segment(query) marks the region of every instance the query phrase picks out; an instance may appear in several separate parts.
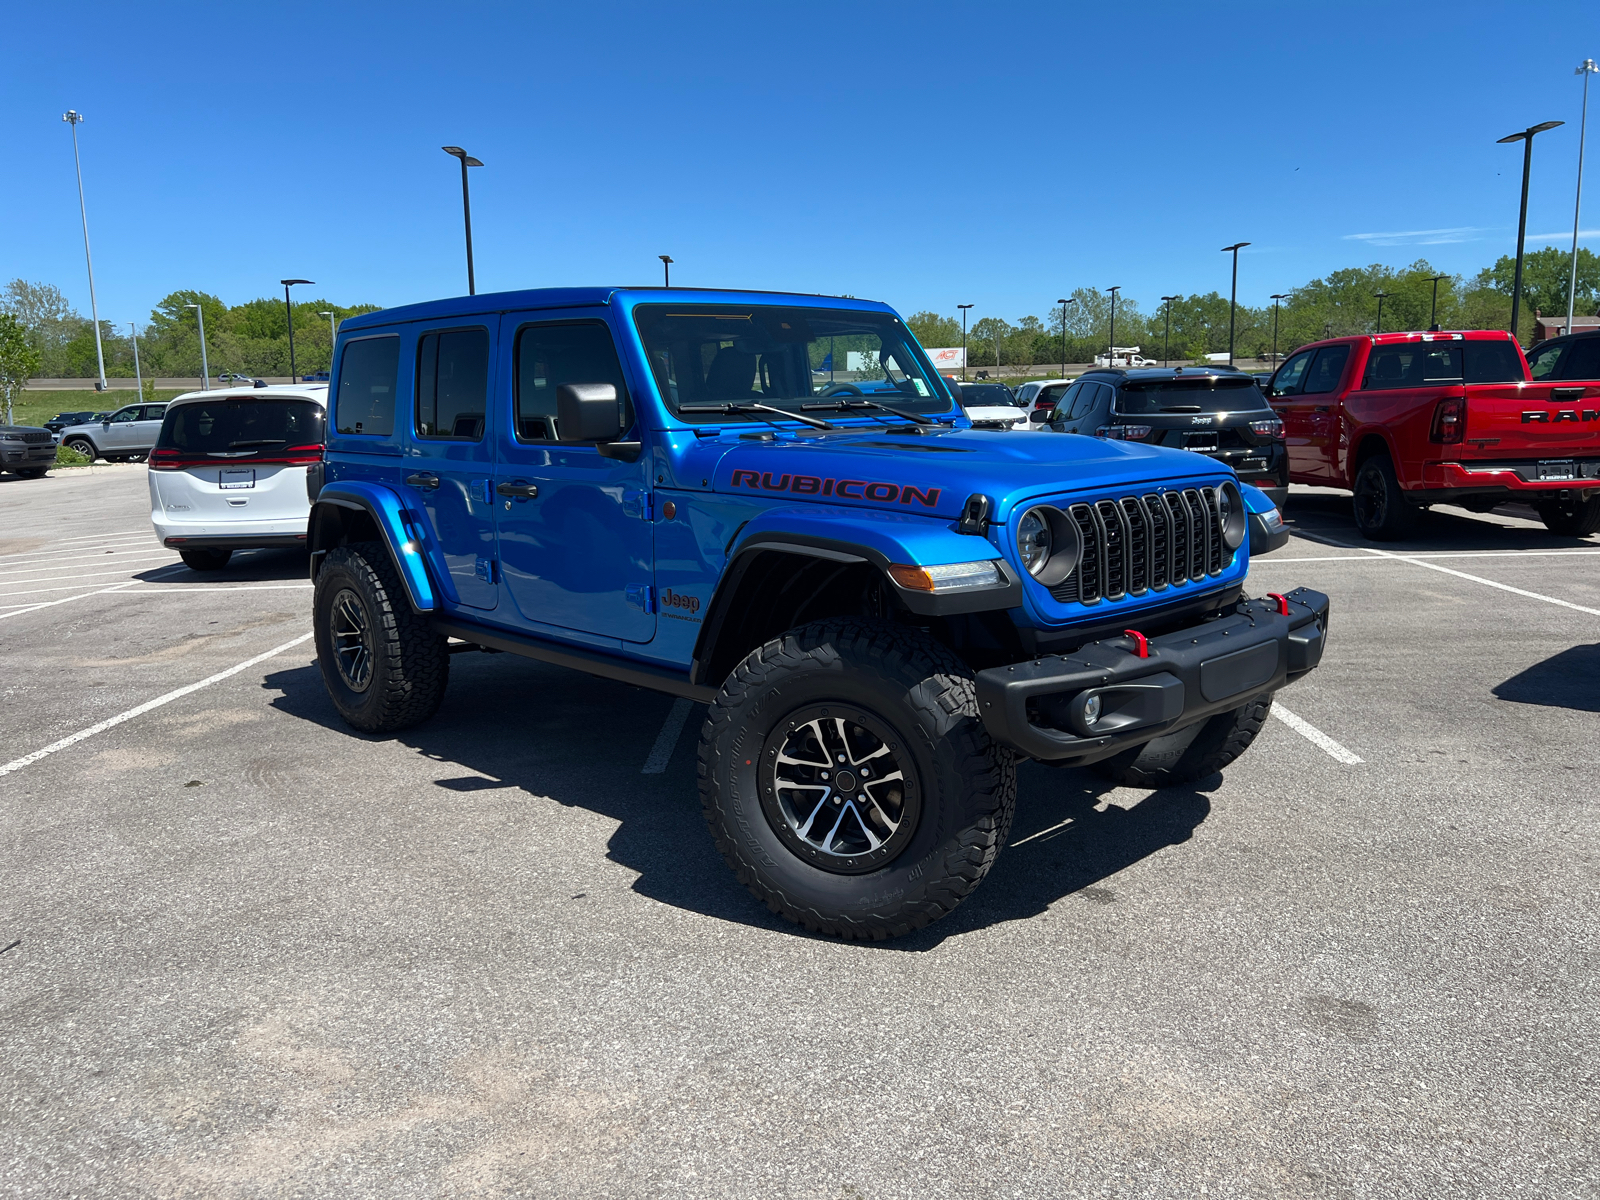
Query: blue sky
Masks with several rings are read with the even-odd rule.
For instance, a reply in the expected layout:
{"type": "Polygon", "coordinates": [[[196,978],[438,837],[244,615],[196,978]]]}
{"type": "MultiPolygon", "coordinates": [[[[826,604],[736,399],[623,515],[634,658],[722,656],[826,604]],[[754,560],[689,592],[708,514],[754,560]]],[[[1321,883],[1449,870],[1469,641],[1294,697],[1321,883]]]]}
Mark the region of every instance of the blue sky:
{"type": "MultiPolygon", "coordinates": [[[[176,287],[202,287],[232,303],[272,293],[285,275],[317,280],[305,294],[388,305],[465,292],[458,168],[438,147],[458,143],[487,163],[472,176],[478,290],[658,281],[660,253],[674,256],[674,283],[844,293],[885,300],[906,312],[973,302],[975,316],[1040,314],[1073,287],[1120,285],[1149,312],[1161,293],[1228,290],[1226,244],[1242,239],[1240,298],[1253,303],[1342,265],[1428,261],[1467,274],[1514,250],[1521,152],[1494,139],[1545,119],[1569,122],[1536,142],[1529,234],[1571,238],[1582,58],[1600,58],[1600,5],[1562,4],[761,4],[143,5],[12,6],[0,90],[13,167],[0,194],[0,277],[52,281],[89,312],[66,108],[86,114],[80,133],[102,318],[138,321],[176,287]]],[[[1600,249],[1600,140],[1591,128],[1586,243],[1600,249]]]]}

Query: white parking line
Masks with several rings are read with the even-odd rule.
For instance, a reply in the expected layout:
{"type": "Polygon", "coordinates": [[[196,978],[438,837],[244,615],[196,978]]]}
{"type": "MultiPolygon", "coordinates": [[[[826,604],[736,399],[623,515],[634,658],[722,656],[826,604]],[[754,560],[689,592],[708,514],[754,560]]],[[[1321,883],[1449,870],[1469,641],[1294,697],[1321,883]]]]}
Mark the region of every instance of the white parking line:
{"type": "Polygon", "coordinates": [[[136,581],[130,580],[125,582],[96,590],[54,600],[33,603],[24,607],[19,607],[7,612],[0,613],[0,620],[37,611],[43,608],[66,603],[88,597],[118,592],[133,585],[136,581]]]}
{"type": "Polygon", "coordinates": [[[61,750],[159,707],[244,671],[251,667],[297,646],[312,638],[313,634],[308,632],[292,640],[199,681],[174,690],[80,731],[0,767],[0,777],[10,774],[61,750]]]}
{"type": "Polygon", "coordinates": [[[1349,555],[1266,559],[1262,558],[1252,558],[1250,565],[1253,570],[1258,564],[1275,565],[1281,563],[1407,561],[1414,558],[1422,559],[1518,557],[1573,556],[1600,556],[1600,547],[1593,550],[1566,550],[1532,551],[1525,550],[1485,551],[1419,552],[1404,557],[1374,558],[1356,554],[1349,555]]]}
{"type": "Polygon", "coordinates": [[[1591,615],[1600,616],[1600,609],[1592,608],[1463,572],[1418,558],[1364,547],[1369,554],[1398,560],[1481,584],[1521,596],[1538,600],[1591,615]]]}
{"type": "Polygon", "coordinates": [[[59,583],[76,579],[87,579],[115,575],[122,575],[126,576],[129,572],[129,568],[125,567],[119,570],[111,570],[92,572],[84,572],[77,575],[60,576],[40,576],[28,578],[9,580],[0,580],[0,587],[7,587],[20,584],[33,583],[59,583]]]}
{"type": "Polygon", "coordinates": [[[1336,760],[1347,765],[1361,764],[1364,760],[1302,718],[1284,708],[1280,702],[1274,701],[1271,711],[1272,715],[1306,738],[1336,760]]]}
{"type": "Polygon", "coordinates": [[[50,539],[53,543],[63,544],[109,538],[132,537],[138,535],[153,536],[153,532],[147,524],[143,529],[120,531],[103,531],[95,534],[81,535],[70,537],[54,537],[50,539]]]}
{"type": "Polygon", "coordinates": [[[156,588],[130,589],[121,594],[134,595],[185,595],[197,592],[225,592],[255,590],[312,590],[314,585],[307,583],[268,585],[245,585],[193,586],[180,584],[165,588],[156,588]]]}
{"type": "Polygon", "coordinates": [[[641,774],[659,774],[665,772],[685,723],[693,706],[693,702],[684,698],[679,698],[674,701],[642,770],[641,774]]]}
{"type": "Polygon", "coordinates": [[[109,555],[119,555],[123,558],[152,553],[171,552],[166,548],[153,543],[146,546],[142,538],[139,543],[125,545],[101,544],[82,550],[40,552],[26,556],[7,556],[0,559],[0,570],[8,571],[32,569],[47,569],[66,559],[68,565],[88,559],[96,559],[109,555]]]}

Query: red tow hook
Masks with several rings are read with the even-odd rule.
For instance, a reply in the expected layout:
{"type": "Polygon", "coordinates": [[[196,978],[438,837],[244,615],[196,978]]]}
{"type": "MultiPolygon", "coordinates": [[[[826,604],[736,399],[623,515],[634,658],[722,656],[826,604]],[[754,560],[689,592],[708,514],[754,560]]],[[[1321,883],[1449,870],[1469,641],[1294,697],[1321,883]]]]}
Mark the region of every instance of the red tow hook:
{"type": "Polygon", "coordinates": [[[1289,603],[1285,595],[1276,593],[1268,593],[1267,597],[1276,601],[1278,606],[1279,615],[1285,616],[1289,616],[1289,603]]]}
{"type": "Polygon", "coordinates": [[[1142,659],[1149,658],[1148,638],[1140,632],[1132,629],[1122,631],[1126,635],[1135,639],[1137,656],[1142,659]]]}

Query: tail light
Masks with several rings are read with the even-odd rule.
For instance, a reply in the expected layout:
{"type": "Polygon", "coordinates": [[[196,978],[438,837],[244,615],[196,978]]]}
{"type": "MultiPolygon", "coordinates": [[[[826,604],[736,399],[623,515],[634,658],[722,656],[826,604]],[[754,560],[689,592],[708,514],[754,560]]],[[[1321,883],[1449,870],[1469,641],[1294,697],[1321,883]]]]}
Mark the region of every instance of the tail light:
{"type": "Polygon", "coordinates": [[[1034,400],[1033,408],[1037,410],[1052,410],[1055,406],[1053,400],[1042,398],[1034,400]]]}
{"type": "Polygon", "coordinates": [[[148,466],[150,470],[178,470],[183,464],[183,455],[179,450],[168,448],[154,448],[148,456],[148,466]]]}
{"type": "Polygon", "coordinates": [[[1249,422],[1249,427],[1253,435],[1263,438],[1277,439],[1283,437],[1284,423],[1278,419],[1267,419],[1249,422]]]}
{"type": "Polygon", "coordinates": [[[1144,440],[1149,437],[1152,431],[1152,427],[1147,425],[1110,425],[1098,429],[1096,436],[1112,440],[1144,440]]]}
{"type": "Polygon", "coordinates": [[[1431,441],[1441,444],[1458,444],[1464,440],[1465,397],[1448,397],[1439,401],[1434,414],[1430,436],[1431,441]]]}
{"type": "Polygon", "coordinates": [[[323,461],[324,447],[319,444],[304,444],[271,451],[246,455],[191,453],[175,448],[155,448],[149,455],[149,468],[153,470],[175,471],[197,466],[258,465],[264,464],[281,465],[307,465],[323,461]]]}

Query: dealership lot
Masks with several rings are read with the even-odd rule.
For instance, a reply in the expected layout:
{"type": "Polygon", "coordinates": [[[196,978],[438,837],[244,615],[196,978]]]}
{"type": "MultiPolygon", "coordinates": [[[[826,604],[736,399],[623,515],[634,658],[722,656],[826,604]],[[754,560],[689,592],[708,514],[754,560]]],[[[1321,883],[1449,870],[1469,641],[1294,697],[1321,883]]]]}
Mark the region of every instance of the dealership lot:
{"type": "Polygon", "coordinates": [[[887,945],[847,945],[805,935],[758,908],[713,851],[695,796],[693,748],[701,711],[669,698],[504,655],[458,654],[442,714],[395,739],[355,736],[338,722],[313,664],[304,555],[252,551],[220,574],[196,575],[152,540],[142,465],[0,479],[0,1006],[8,1036],[0,1067],[0,1195],[707,1196],[1585,1196],[1598,1190],[1595,731],[1600,702],[1600,538],[1558,539],[1527,517],[1436,509],[1414,541],[1377,551],[1358,543],[1343,496],[1296,488],[1291,545],[1253,566],[1255,593],[1312,585],[1333,597],[1329,654],[1225,779],[1155,793],[1108,787],[1093,773],[1026,765],[1011,843],[974,899],[928,931],[887,945]]]}

